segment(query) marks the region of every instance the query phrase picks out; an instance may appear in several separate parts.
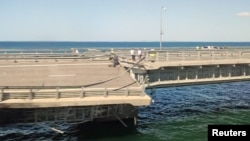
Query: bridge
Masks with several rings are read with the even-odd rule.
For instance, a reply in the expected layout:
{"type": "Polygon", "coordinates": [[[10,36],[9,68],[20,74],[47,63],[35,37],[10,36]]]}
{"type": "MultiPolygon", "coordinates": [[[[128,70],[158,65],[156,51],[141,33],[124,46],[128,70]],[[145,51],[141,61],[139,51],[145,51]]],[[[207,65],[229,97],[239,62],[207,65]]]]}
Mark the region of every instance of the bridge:
{"type": "Polygon", "coordinates": [[[0,91],[0,124],[24,122],[61,121],[71,123],[80,123],[90,121],[96,121],[119,120],[126,128],[127,125],[124,119],[131,119],[136,125],[137,107],[150,105],[152,99],[144,92],[145,88],[174,86],[224,82],[229,81],[242,81],[250,79],[250,50],[246,49],[201,50],[182,50],[178,49],[168,50],[143,50],[143,58],[132,61],[128,49],[105,50],[85,49],[80,49],[76,52],[71,50],[0,50],[0,68],[1,72],[0,91]],[[115,54],[118,56],[120,65],[114,66],[112,58],[115,54]],[[15,118],[17,114],[20,118],[15,118]]]}
{"type": "MultiPolygon", "coordinates": [[[[145,55],[145,60],[131,70],[132,77],[141,84],[144,84],[147,88],[154,87],[160,87],[175,86],[184,85],[201,84],[216,83],[228,81],[241,81],[250,79],[250,50],[246,49],[238,50],[240,49],[233,49],[221,50],[215,49],[217,50],[188,50],[180,51],[182,50],[162,51],[148,51],[145,55]]],[[[124,59],[121,61],[123,65],[128,67],[134,64],[134,62],[128,59],[124,59]]]]}

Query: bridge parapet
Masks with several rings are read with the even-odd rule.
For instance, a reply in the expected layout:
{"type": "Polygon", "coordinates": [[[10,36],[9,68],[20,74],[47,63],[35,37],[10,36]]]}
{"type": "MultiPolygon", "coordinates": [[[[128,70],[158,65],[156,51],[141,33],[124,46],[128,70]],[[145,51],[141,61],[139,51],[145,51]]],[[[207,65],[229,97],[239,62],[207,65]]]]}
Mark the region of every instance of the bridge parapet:
{"type": "Polygon", "coordinates": [[[86,88],[82,87],[78,88],[63,88],[57,87],[53,89],[53,88],[47,89],[49,88],[14,88],[16,87],[10,88],[11,87],[6,88],[2,87],[0,93],[0,101],[3,101],[9,99],[26,99],[30,100],[35,99],[50,99],[71,98],[76,98],[93,97],[97,97],[118,96],[144,96],[145,94],[142,90],[142,89],[138,87],[132,88],[134,87],[129,87],[121,89],[119,88],[86,88]]]}
{"type": "MultiPolygon", "coordinates": [[[[49,49],[29,50],[20,50],[14,49],[10,50],[6,49],[0,49],[0,60],[13,60],[23,59],[21,60],[28,59],[82,59],[86,59],[101,58],[107,60],[110,56],[113,53],[117,55],[122,58],[131,59],[129,49],[116,49],[111,51],[110,49],[77,49],[76,53],[75,49],[57,49],[53,50],[49,49]]],[[[166,61],[195,60],[204,60],[227,59],[234,59],[245,58],[250,59],[250,50],[245,48],[240,49],[227,49],[205,50],[182,49],[155,50],[151,50],[145,49],[142,50],[146,62],[157,61],[164,62],[162,61],[166,61]]]]}
{"type": "Polygon", "coordinates": [[[210,50],[212,51],[205,50],[203,51],[150,51],[146,52],[145,57],[145,61],[148,62],[156,61],[160,62],[169,61],[183,61],[202,60],[212,60],[235,59],[242,59],[240,58],[250,59],[250,50],[210,50]]]}
{"type": "Polygon", "coordinates": [[[77,49],[77,53],[75,50],[73,51],[66,49],[59,49],[55,50],[45,49],[32,50],[14,49],[9,49],[11,50],[5,49],[0,49],[0,60],[8,61],[9,60],[14,60],[15,62],[18,60],[36,60],[34,61],[43,60],[55,59],[60,60],[77,60],[81,59],[81,60],[85,59],[98,60],[108,60],[110,56],[110,52],[106,52],[103,50],[99,50],[77,49]]]}

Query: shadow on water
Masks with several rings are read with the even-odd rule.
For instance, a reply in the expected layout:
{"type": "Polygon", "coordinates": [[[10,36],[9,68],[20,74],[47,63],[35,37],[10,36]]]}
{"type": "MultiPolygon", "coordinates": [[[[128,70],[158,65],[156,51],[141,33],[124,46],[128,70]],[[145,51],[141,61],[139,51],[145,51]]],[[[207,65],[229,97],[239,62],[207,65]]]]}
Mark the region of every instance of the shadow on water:
{"type": "Polygon", "coordinates": [[[119,121],[103,122],[96,122],[92,123],[90,122],[80,125],[77,126],[78,131],[73,134],[77,136],[78,136],[80,140],[83,139],[94,139],[103,138],[116,137],[120,137],[125,136],[131,134],[137,134],[136,128],[137,127],[133,126],[133,120],[131,119],[127,119],[129,120],[123,120],[128,127],[126,127],[121,123],[119,121]]]}
{"type": "Polygon", "coordinates": [[[138,134],[138,133],[135,126],[133,126],[134,122],[133,119],[126,119],[122,121],[128,126],[126,127],[119,121],[97,122],[88,122],[81,124],[69,125],[61,123],[51,123],[29,124],[22,124],[10,125],[2,126],[0,129],[1,133],[0,134],[0,140],[3,141],[16,141],[16,140],[20,141],[49,140],[57,140],[64,141],[69,140],[80,141],[85,140],[83,141],[90,140],[96,140],[108,138],[117,138],[124,137],[128,135],[138,134]],[[51,129],[55,127],[59,131],[65,132],[64,133],[60,133],[54,130],[51,129]]]}
{"type": "Polygon", "coordinates": [[[126,138],[127,135],[133,135],[138,134],[136,127],[133,126],[133,120],[127,119],[129,120],[123,120],[123,122],[129,127],[126,127],[118,121],[100,122],[87,122],[83,124],[79,124],[73,127],[73,130],[75,131],[69,131],[64,135],[62,135],[54,136],[54,141],[55,139],[60,140],[75,140],[79,141],[98,140],[106,140],[104,139],[110,140],[110,138],[126,138]]]}

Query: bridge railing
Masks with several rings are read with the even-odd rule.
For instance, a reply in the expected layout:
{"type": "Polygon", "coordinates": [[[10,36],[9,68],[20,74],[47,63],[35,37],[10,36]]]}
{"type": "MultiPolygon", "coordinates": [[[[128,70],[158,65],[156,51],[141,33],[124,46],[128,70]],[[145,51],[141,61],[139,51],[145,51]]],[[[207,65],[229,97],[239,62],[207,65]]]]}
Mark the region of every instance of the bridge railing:
{"type": "Polygon", "coordinates": [[[97,97],[118,96],[141,96],[145,95],[145,94],[141,88],[133,87],[121,88],[123,89],[115,88],[86,88],[82,87],[78,88],[59,88],[61,87],[53,88],[38,88],[6,88],[2,87],[0,90],[0,102],[5,100],[12,99],[30,99],[28,100],[37,99],[50,99],[71,98],[76,98],[93,97],[97,97]]]}
{"type": "Polygon", "coordinates": [[[51,59],[84,59],[103,58],[107,59],[110,55],[110,53],[105,52],[97,50],[97,51],[94,50],[77,52],[73,52],[61,50],[52,51],[48,50],[42,51],[44,50],[35,50],[31,51],[15,50],[0,50],[0,60],[28,60],[51,59]]]}
{"type": "Polygon", "coordinates": [[[151,61],[177,61],[184,60],[182,61],[195,60],[210,60],[229,59],[250,59],[250,52],[249,50],[239,51],[235,50],[231,50],[221,51],[214,50],[212,51],[178,51],[173,52],[165,51],[150,51],[146,52],[145,56],[145,60],[146,62],[151,61]]]}
{"type": "MultiPolygon", "coordinates": [[[[99,57],[98,58],[104,57],[107,58],[112,54],[112,52],[122,58],[131,58],[130,51],[129,49],[101,50],[86,50],[86,49],[75,52],[70,50],[34,50],[6,50],[0,49],[0,60],[7,60],[30,59],[86,59],[99,57]]],[[[146,61],[158,61],[181,60],[202,60],[225,59],[233,59],[246,58],[250,58],[250,50],[248,49],[227,49],[219,50],[221,49],[215,50],[176,50],[178,49],[172,50],[156,50],[150,51],[152,50],[143,49],[142,51],[142,55],[144,55],[146,61]]],[[[137,52],[135,52],[135,55],[137,55],[137,52]]]]}
{"type": "Polygon", "coordinates": [[[109,49],[99,49],[83,48],[79,48],[63,49],[1,49],[0,47],[0,55],[7,54],[77,54],[94,53],[103,53],[112,51],[109,49]]]}

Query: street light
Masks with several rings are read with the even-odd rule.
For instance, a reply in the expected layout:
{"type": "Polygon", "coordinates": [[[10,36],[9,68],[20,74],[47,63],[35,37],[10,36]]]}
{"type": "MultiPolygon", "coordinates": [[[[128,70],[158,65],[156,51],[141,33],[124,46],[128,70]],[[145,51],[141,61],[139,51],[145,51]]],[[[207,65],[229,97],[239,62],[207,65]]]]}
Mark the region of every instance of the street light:
{"type": "Polygon", "coordinates": [[[161,8],[161,14],[160,27],[160,50],[162,50],[162,36],[164,33],[162,28],[162,24],[163,20],[162,19],[163,11],[167,9],[165,8],[167,7],[163,6],[161,8]]]}

